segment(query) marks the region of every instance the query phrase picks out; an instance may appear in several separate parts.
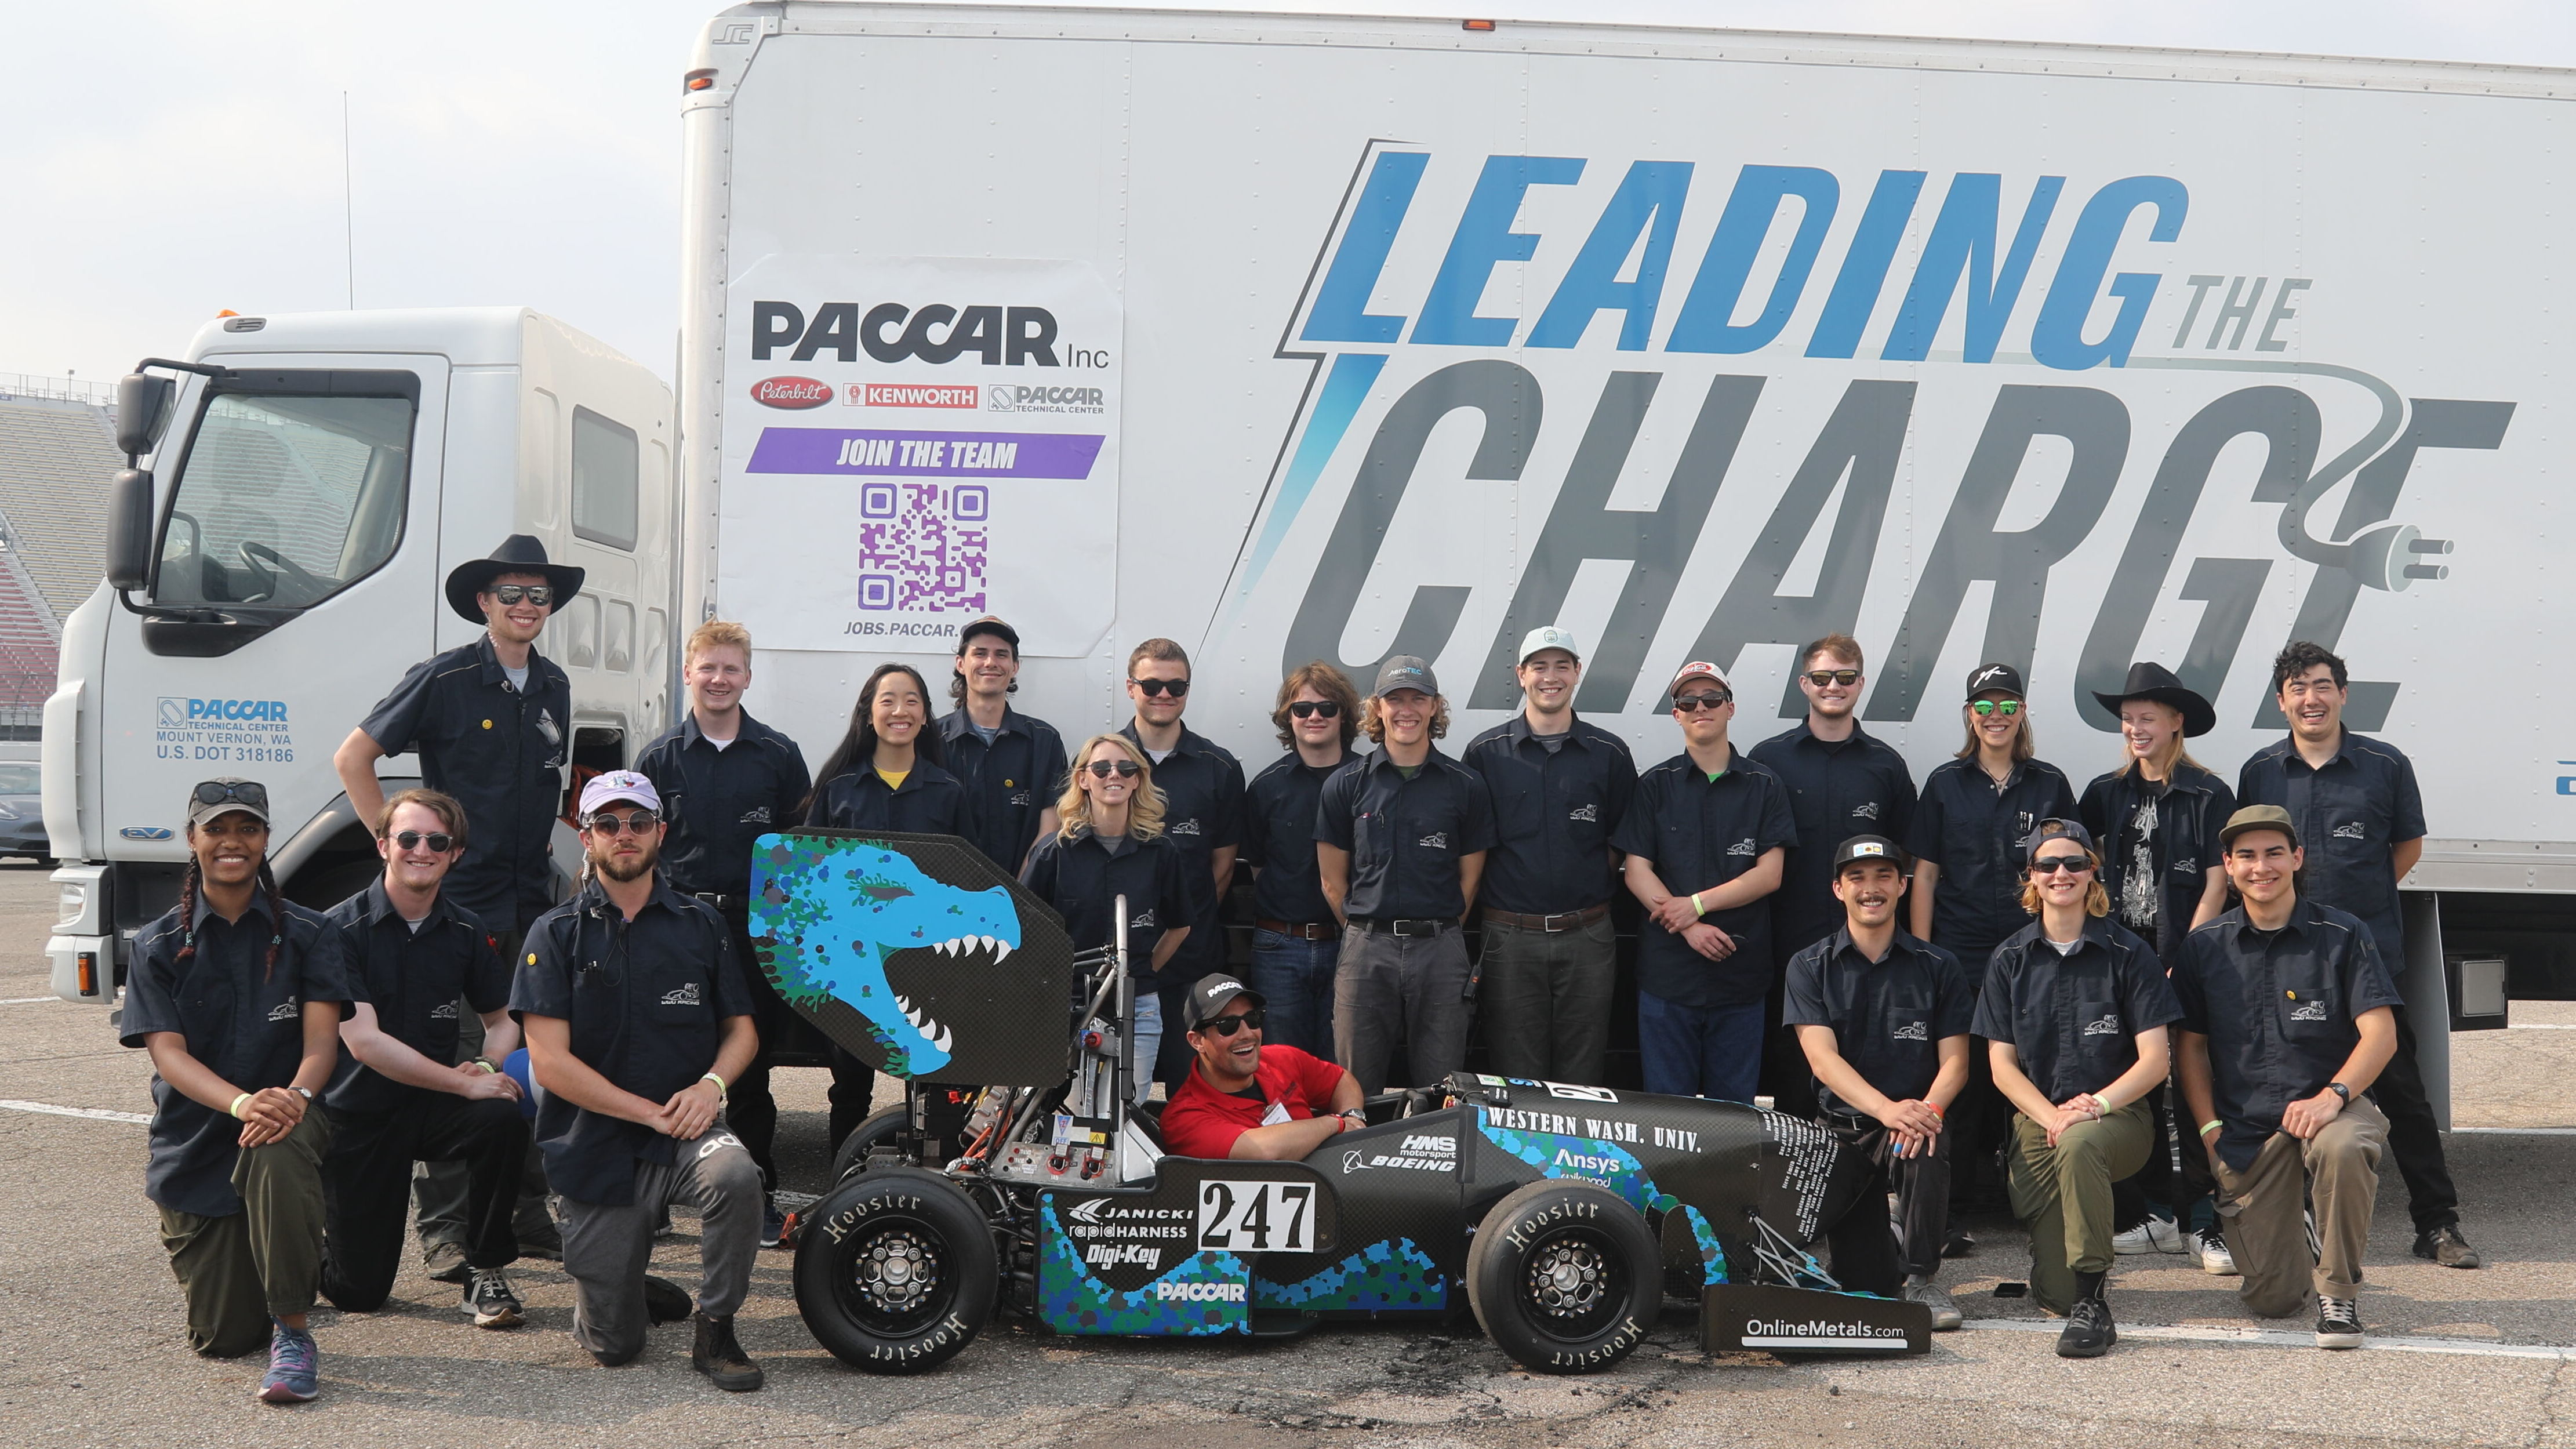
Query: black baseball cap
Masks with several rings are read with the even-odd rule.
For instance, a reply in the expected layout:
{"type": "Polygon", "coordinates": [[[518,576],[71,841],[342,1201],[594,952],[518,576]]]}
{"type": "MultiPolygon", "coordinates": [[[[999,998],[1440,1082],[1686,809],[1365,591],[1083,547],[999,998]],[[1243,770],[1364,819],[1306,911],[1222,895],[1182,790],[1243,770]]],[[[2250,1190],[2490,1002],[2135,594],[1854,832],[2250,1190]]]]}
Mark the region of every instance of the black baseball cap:
{"type": "Polygon", "coordinates": [[[2066,839],[2090,851],[2094,849],[2094,842],[2089,832],[2079,821],[2058,818],[2040,820],[2022,842],[2026,863],[2035,856],[2042,844],[2051,839],[2066,839]]]}
{"type": "Polygon", "coordinates": [[[1248,998],[1254,1007],[1267,1007],[1265,998],[1244,986],[1236,975],[1229,972],[1215,972],[1202,977],[1191,988],[1189,1029],[1195,1031],[1216,1017],[1222,1009],[1238,997],[1248,998]]]}
{"type": "Polygon", "coordinates": [[[1388,658],[1380,668],[1371,695],[1382,698],[1397,690],[1412,689],[1431,696],[1438,696],[1440,692],[1434,673],[1426,661],[1416,656],[1399,655],[1388,658]]]}
{"type": "Polygon", "coordinates": [[[959,630],[955,651],[961,658],[973,638],[981,634],[989,634],[1002,638],[1010,644],[1016,655],[1020,649],[1020,637],[1016,631],[998,616],[987,614],[967,623],[959,630]]]}
{"type": "Polygon", "coordinates": [[[1838,877],[1845,866],[1857,862],[1883,861],[1894,866],[1902,873],[1908,869],[1910,860],[1903,848],[1888,838],[1874,834],[1862,834],[1845,839],[1836,849],[1832,859],[1832,870],[1838,877]]]}
{"type": "Polygon", "coordinates": [[[1968,676],[1964,700],[1972,703],[1978,695],[1991,691],[2008,693],[2017,699],[2026,699],[2023,677],[2017,668],[2005,663],[1993,662],[1977,666],[1968,676]]]}

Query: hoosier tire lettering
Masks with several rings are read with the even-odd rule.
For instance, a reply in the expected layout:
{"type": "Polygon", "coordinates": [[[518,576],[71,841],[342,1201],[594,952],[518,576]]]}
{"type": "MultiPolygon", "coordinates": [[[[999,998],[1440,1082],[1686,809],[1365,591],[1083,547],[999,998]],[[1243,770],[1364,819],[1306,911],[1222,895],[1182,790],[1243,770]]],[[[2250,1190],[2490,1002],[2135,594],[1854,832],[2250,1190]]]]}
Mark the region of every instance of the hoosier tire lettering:
{"type": "Polygon", "coordinates": [[[999,1262],[992,1234],[979,1209],[942,1177],[912,1166],[860,1172],[817,1201],[812,1214],[821,1231],[799,1235],[793,1273],[798,1311],[819,1344],[847,1365],[874,1373],[907,1374],[931,1370],[963,1349],[987,1322],[998,1296],[999,1262]]]}
{"type": "Polygon", "coordinates": [[[1521,1367],[1538,1373],[1581,1373],[1599,1370],[1624,1359],[1643,1339],[1662,1307],[1661,1250],[1643,1215],[1597,1184],[1582,1179],[1552,1178],[1526,1184],[1495,1205],[1471,1240],[1464,1277],[1471,1307],[1489,1339],[1521,1367]]]}

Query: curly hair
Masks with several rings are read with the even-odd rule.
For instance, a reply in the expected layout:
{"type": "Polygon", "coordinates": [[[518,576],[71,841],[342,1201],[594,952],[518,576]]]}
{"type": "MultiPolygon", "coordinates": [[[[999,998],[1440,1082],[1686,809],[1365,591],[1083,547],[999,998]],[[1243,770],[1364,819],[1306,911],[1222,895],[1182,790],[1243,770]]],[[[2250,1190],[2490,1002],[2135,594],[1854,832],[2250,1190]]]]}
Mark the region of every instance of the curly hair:
{"type": "Polygon", "coordinates": [[[1153,763],[1140,746],[1122,734],[1102,733],[1088,738],[1071,757],[1072,763],[1056,807],[1059,817],[1058,839],[1069,842],[1090,825],[1090,794],[1079,783],[1095,749],[1106,743],[1114,746],[1137,764],[1140,770],[1129,808],[1129,835],[1150,839],[1161,834],[1168,802],[1163,793],[1153,782],[1153,763]]]}
{"type": "MultiPolygon", "coordinates": [[[[1362,703],[1361,728],[1373,743],[1384,745],[1386,729],[1379,697],[1371,696],[1362,703]]],[[[1433,740],[1444,738],[1449,728],[1450,718],[1449,706],[1445,695],[1434,696],[1434,710],[1428,732],[1429,738],[1433,740]]]]}
{"type": "Polygon", "coordinates": [[[1338,722],[1342,748],[1348,749],[1359,728],[1360,704],[1355,688],[1343,672],[1329,662],[1314,660],[1295,668],[1282,680],[1270,718],[1276,728],[1279,743],[1285,747],[1294,747],[1296,739],[1291,726],[1290,706],[1301,692],[1309,688],[1340,706],[1338,722]]]}
{"type": "Polygon", "coordinates": [[[2319,664],[2329,667],[2336,689],[2341,690],[2348,687],[2348,673],[2346,663],[2340,656],[2323,646],[2310,641],[2301,640],[2290,643],[2275,658],[2272,668],[2272,687],[2276,696],[2290,679],[2302,676],[2319,664]]]}

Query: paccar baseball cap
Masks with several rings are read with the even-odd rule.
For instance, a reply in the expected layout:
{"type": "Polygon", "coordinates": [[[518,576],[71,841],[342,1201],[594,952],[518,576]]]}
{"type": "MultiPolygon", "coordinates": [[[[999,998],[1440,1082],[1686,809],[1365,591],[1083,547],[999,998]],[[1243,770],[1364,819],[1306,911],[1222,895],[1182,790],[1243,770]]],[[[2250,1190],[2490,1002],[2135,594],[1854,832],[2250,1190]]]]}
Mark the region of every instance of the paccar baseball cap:
{"type": "Polygon", "coordinates": [[[1374,697],[1383,698],[1396,690],[1413,689],[1434,697],[1440,693],[1435,676],[1428,663],[1418,656],[1392,656],[1381,666],[1372,692],[1374,697]]]}
{"type": "Polygon", "coordinates": [[[1692,661],[1684,665],[1674,677],[1667,693],[1676,695],[1684,682],[1693,678],[1708,678],[1731,693],[1731,684],[1721,670],[1714,664],[1702,661],[1692,661]]]}
{"type": "Polygon", "coordinates": [[[2022,675],[2011,665],[1998,662],[1983,664],[1972,671],[1968,677],[1964,699],[1973,702],[1978,695],[1988,692],[2008,693],[2017,699],[2026,700],[2022,675]]]}
{"type": "Polygon", "coordinates": [[[604,806],[622,801],[629,802],[657,812],[660,808],[659,795],[654,783],[646,776],[632,770],[616,770],[594,776],[584,787],[579,801],[579,813],[585,819],[604,806]]]}
{"type": "Polygon", "coordinates": [[[1238,997],[1247,998],[1254,1007],[1266,1007],[1266,1000],[1258,993],[1247,989],[1233,973],[1217,972],[1201,977],[1191,988],[1190,1030],[1197,1030],[1217,1015],[1238,997]]]}
{"type": "Polygon", "coordinates": [[[2090,851],[2094,848],[2093,840],[2088,830],[2078,821],[2060,818],[2042,819],[2021,842],[2026,864],[2045,842],[2054,839],[2070,840],[2090,851]]]}
{"type": "Polygon", "coordinates": [[[221,777],[198,783],[191,791],[185,822],[192,829],[213,818],[229,812],[238,811],[251,815],[264,825],[271,824],[268,793],[262,783],[237,777],[221,777]]]}
{"type": "Polygon", "coordinates": [[[1516,662],[1525,663],[1535,654],[1550,649],[1564,650],[1579,663],[1582,657],[1574,636],[1571,632],[1552,625],[1532,629],[1522,639],[1516,662]]]}
{"type": "Polygon", "coordinates": [[[2234,839],[2241,834],[2259,830],[2275,830],[2285,834],[2294,850],[2300,846],[2299,836],[2291,816],[2283,807],[2276,805],[2252,805],[2241,808],[2231,815],[2219,833],[2219,842],[2222,852],[2231,848],[2234,839]]]}
{"type": "Polygon", "coordinates": [[[1905,851],[1895,842],[1885,837],[1873,834],[1864,834],[1848,838],[1837,847],[1832,860],[1832,869],[1838,876],[1845,866],[1853,863],[1883,861],[1894,866],[1901,872],[1908,868],[1910,861],[1905,851]]]}

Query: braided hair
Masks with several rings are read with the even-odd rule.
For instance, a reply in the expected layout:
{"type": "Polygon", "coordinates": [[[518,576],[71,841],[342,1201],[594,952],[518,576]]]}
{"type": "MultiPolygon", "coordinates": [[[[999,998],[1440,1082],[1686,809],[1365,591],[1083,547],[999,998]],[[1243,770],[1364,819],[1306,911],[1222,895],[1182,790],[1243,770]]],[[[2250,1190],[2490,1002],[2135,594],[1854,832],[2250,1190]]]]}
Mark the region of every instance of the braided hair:
{"type": "MultiPolygon", "coordinates": [[[[274,928],[263,962],[263,984],[272,979],[285,934],[287,918],[280,892],[264,853],[257,870],[257,883],[263,893],[274,928]]],[[[183,932],[183,947],[174,959],[174,966],[185,967],[193,958],[198,943],[194,921],[201,883],[201,867],[192,852],[182,884],[177,908],[183,932]]]]}

